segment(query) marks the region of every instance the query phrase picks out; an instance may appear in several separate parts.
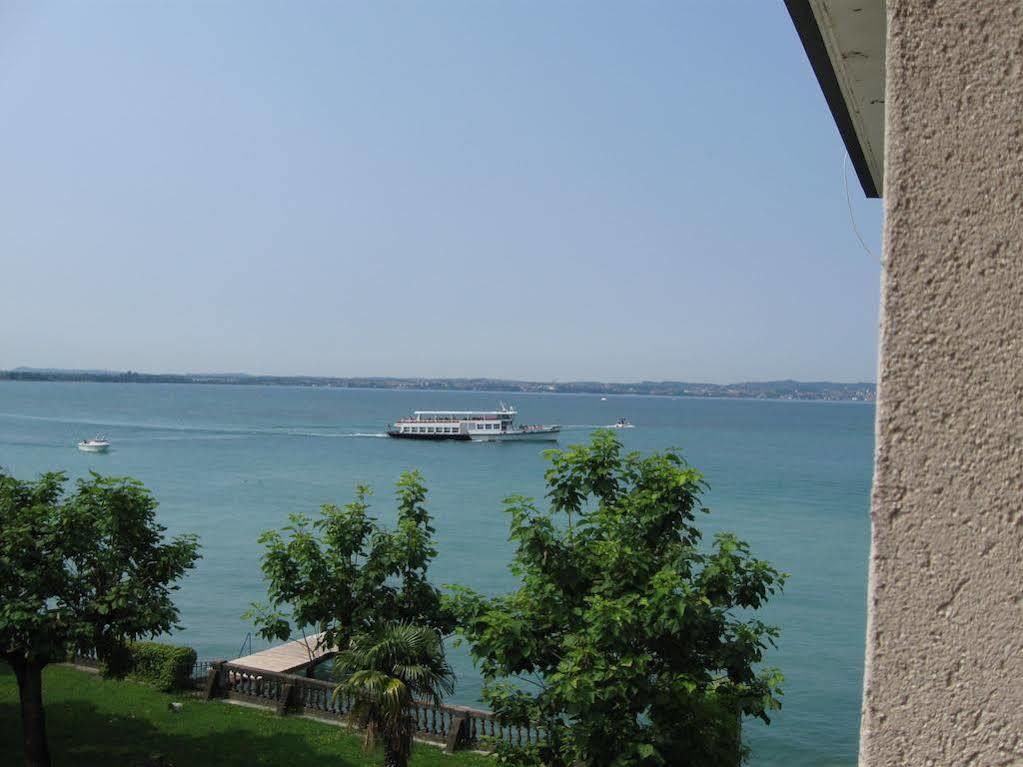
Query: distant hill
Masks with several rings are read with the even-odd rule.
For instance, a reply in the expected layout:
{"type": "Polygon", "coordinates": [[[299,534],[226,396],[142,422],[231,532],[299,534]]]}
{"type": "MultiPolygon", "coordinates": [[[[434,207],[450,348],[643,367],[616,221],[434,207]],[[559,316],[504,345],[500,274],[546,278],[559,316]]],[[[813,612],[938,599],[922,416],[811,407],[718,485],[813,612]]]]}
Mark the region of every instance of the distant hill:
{"type": "Polygon", "coordinates": [[[118,371],[114,371],[103,369],[71,369],[49,368],[35,368],[22,366],[15,368],[9,372],[18,373],[49,374],[58,375],[76,375],[80,374],[101,376],[106,375],[116,375],[118,371]]]}
{"type": "Polygon", "coordinates": [[[604,395],[635,395],[838,401],[875,401],[877,387],[872,383],[803,382],[791,380],[726,384],[692,383],[673,381],[644,381],[633,383],[608,383],[592,381],[566,382],[541,382],[486,378],[440,378],[265,376],[236,373],[149,374],[127,371],[40,369],[23,367],[0,372],[0,381],[49,381],[115,383],[152,383],[301,386],[317,387],[428,390],[599,394],[604,395]]]}

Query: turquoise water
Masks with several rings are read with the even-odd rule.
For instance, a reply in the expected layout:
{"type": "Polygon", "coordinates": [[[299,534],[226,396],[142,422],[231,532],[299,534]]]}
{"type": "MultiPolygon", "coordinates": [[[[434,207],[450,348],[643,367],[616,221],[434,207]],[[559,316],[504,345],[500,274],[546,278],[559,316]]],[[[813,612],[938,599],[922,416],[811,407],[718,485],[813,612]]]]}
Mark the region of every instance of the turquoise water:
{"type": "MultiPolygon", "coordinates": [[[[193,531],[201,536],[204,558],[183,585],[178,600],[185,629],[178,638],[194,646],[203,658],[235,656],[249,627],[239,616],[263,592],[255,540],[261,531],[282,525],[289,511],[315,512],[321,503],[350,501],[356,483],[374,487],[374,512],[383,521],[394,520],[393,484],[401,470],[419,468],[427,479],[440,550],[432,575],[440,583],[459,582],[493,594],[515,586],[506,568],[510,552],[501,499],[514,492],[543,496],[543,445],[526,443],[428,443],[392,440],[382,436],[387,422],[414,409],[493,409],[497,394],[225,386],[0,383],[0,465],[21,478],[57,468],[77,477],[90,470],[140,478],[157,494],[160,519],[172,532],[193,531]],[[104,456],[75,450],[76,441],[99,434],[109,437],[114,448],[104,456]]],[[[590,429],[627,416],[638,428],[619,433],[627,448],[647,451],[676,445],[711,483],[706,531],[732,530],[751,542],[756,553],[792,574],[784,595],[770,605],[765,618],[782,626],[781,645],[771,660],[787,674],[784,708],[770,727],[748,725],[754,765],[835,765],[855,762],[864,645],[869,493],[873,444],[873,407],[863,404],[616,397],[557,395],[514,395],[522,423],[557,422],[565,425],[560,444],[586,440],[590,429]]],[[[455,651],[459,702],[475,703],[480,682],[464,652],[455,651]]]]}

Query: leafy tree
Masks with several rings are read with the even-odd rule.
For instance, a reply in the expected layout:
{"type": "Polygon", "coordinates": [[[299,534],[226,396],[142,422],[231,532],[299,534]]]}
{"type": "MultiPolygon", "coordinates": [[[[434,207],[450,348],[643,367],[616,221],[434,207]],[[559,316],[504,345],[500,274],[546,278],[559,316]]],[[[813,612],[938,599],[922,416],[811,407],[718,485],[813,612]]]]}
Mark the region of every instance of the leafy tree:
{"type": "Polygon", "coordinates": [[[484,697],[498,715],[511,722],[536,721],[546,733],[542,746],[526,749],[498,745],[504,763],[562,765],[580,762],[591,767],[718,765],[741,761],[740,716],[756,716],[768,723],[770,711],[779,707],[781,674],[773,670],[755,670],[779,632],[749,615],[783,584],[785,576],[767,563],[752,557],[748,546],[729,533],[715,536],[713,545],[704,548],[695,522],[705,484],[701,475],[673,451],[648,455],[626,454],[611,432],[601,431],[587,445],[547,453],[551,464],[546,474],[550,510],[540,512],[529,499],[517,495],[505,500],[516,550],[511,571],[522,580],[519,591],[492,599],[457,587],[451,603],[485,679],[484,697]]]}
{"type": "Polygon", "coordinates": [[[454,675],[445,658],[442,638],[434,629],[405,623],[379,625],[373,632],[355,635],[347,649],[339,655],[336,670],[347,677],[335,689],[335,695],[346,694],[353,696],[354,702],[350,715],[354,720],[366,724],[365,743],[367,750],[371,750],[378,735],[384,743],[385,767],[407,767],[416,725],[412,711],[415,700],[427,700],[439,705],[444,695],[453,692],[454,675]]]}
{"type": "Polygon", "coordinates": [[[97,476],[77,481],[71,494],[65,492],[66,475],[48,472],[35,482],[20,481],[0,472],[0,656],[12,667],[18,681],[26,763],[32,767],[45,767],[50,763],[45,730],[41,672],[48,663],[62,661],[77,651],[96,651],[116,675],[125,672],[126,642],[174,629],[179,615],[170,597],[176,582],[194,565],[199,547],[194,536],[184,535],[167,541],[155,517],[156,501],[142,483],[129,479],[97,476]]]}
{"type": "Polygon", "coordinates": [[[287,640],[295,629],[314,628],[316,633],[325,632],[324,642],[327,646],[346,647],[352,636],[372,630],[378,624],[402,621],[449,633],[453,628],[453,619],[441,603],[440,592],[427,581],[427,570],[435,554],[431,518],[425,507],[426,490],[420,472],[404,472],[397,483],[398,517],[396,530],[383,530],[368,513],[369,487],[357,486],[355,500],[342,508],[326,503],[315,521],[303,514],[292,514],[282,531],[266,531],[258,540],[265,548],[261,566],[268,585],[268,604],[255,604],[246,616],[254,619],[260,634],[268,640],[287,640]]]}

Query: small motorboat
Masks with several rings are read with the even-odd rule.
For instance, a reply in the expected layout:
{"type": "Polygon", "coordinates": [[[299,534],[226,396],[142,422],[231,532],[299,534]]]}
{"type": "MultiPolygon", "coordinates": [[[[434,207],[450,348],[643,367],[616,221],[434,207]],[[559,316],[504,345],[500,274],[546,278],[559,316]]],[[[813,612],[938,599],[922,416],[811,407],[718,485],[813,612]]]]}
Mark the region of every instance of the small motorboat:
{"type": "Polygon", "coordinates": [[[621,418],[615,423],[608,426],[607,428],[620,429],[628,429],[635,428],[635,426],[625,418],[621,418]]]}
{"type": "Polygon", "coordinates": [[[110,446],[110,442],[104,438],[100,437],[92,439],[82,440],[77,445],[78,449],[83,452],[100,453],[107,452],[110,446]]]}

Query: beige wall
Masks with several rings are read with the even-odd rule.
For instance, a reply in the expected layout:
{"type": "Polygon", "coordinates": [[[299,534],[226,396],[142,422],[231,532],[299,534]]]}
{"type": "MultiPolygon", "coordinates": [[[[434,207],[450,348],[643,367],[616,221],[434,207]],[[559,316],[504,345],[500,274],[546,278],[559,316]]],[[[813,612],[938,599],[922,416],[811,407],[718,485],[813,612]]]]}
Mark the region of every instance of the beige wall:
{"type": "Polygon", "coordinates": [[[1023,765],[1023,253],[1023,4],[1018,0],[888,0],[885,267],[883,281],[882,333],[867,658],[861,755],[863,765],[1023,765]]]}

